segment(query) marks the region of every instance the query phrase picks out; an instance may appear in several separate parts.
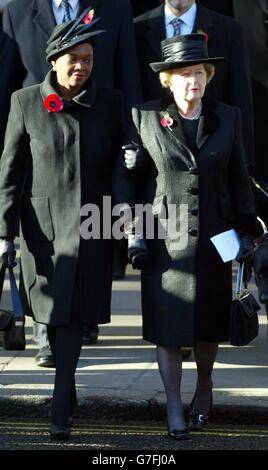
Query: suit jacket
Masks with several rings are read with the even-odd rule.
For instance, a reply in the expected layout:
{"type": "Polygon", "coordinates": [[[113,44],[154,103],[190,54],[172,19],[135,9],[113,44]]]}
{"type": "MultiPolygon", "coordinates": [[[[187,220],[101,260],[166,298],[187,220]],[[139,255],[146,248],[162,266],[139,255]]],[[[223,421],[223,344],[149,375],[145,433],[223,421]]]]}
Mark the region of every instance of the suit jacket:
{"type": "Polygon", "coordinates": [[[42,84],[25,88],[14,93],[7,128],[7,143],[1,159],[0,186],[0,237],[15,237],[17,226],[17,220],[21,221],[21,267],[26,295],[30,311],[36,320],[44,324],[63,325],[69,323],[72,310],[73,293],[78,285],[80,321],[86,324],[107,323],[110,319],[111,284],[112,280],[112,239],[94,239],[86,240],[80,237],[81,207],[89,203],[95,204],[100,210],[100,221],[103,216],[103,196],[111,196],[112,174],[116,156],[121,145],[122,131],[122,110],[121,95],[119,91],[97,87],[91,80],[85,89],[71,101],[66,102],[62,111],[51,114],[44,106],[44,99],[50,94],[55,92],[54,72],[49,72],[42,84]]]}
{"type": "MultiPolygon", "coordinates": [[[[252,89],[254,101],[254,117],[255,139],[255,172],[258,179],[268,182],[268,163],[267,159],[268,151],[268,142],[266,136],[268,125],[267,109],[268,107],[268,0],[249,0],[245,1],[241,0],[218,0],[217,2],[208,0],[200,0],[204,4],[211,4],[211,8],[219,11],[219,8],[226,8],[228,2],[232,4],[232,12],[227,12],[232,16],[240,23],[243,29],[249,56],[250,68],[252,83],[252,89]]],[[[267,222],[267,206],[262,216],[267,222]]]]}
{"type": "Polygon", "coordinates": [[[251,217],[255,210],[241,143],[241,118],[239,109],[211,100],[203,99],[203,106],[196,137],[196,151],[193,155],[188,146],[175,102],[163,99],[146,103],[133,110],[134,128],[127,141],[133,140],[143,148],[143,157],[138,170],[127,170],[118,164],[118,182],[116,190],[117,202],[127,202],[133,204],[133,184],[143,195],[141,202],[151,204],[154,217],[161,219],[167,230],[167,235],[162,239],[147,236],[148,256],[146,264],[142,272],[142,288],[143,324],[144,338],[161,346],[172,347],[192,345],[196,339],[215,342],[229,339],[229,318],[232,288],[231,263],[223,263],[209,239],[214,235],[229,229],[233,226],[241,229],[247,225],[249,230],[251,217]],[[171,129],[161,126],[161,120],[166,111],[174,119],[171,129]],[[177,241],[173,239],[174,227],[180,231],[177,241]],[[144,177],[144,184],[138,173],[136,181],[132,176],[139,170],[144,177]],[[185,244],[180,243],[182,233],[188,237],[185,244]]]}
{"type": "MultiPolygon", "coordinates": [[[[52,65],[46,62],[45,55],[46,43],[52,31],[56,24],[50,0],[14,0],[7,7],[3,17],[3,29],[0,45],[0,66],[2,70],[0,81],[0,152],[3,145],[3,141],[12,92],[17,89],[42,82],[52,65]]],[[[110,0],[108,8],[106,0],[80,0],[79,14],[88,6],[94,7],[96,16],[100,17],[98,27],[107,31],[99,40],[94,52],[94,61],[93,76],[99,85],[106,87],[117,88],[121,90],[124,96],[126,113],[128,113],[133,104],[140,102],[140,87],[131,9],[129,1],[123,0],[110,0]]]]}
{"type": "MultiPolygon", "coordinates": [[[[252,165],[254,160],[253,141],[253,125],[252,118],[253,110],[251,89],[246,52],[240,27],[234,20],[207,9],[197,3],[197,14],[193,32],[200,30],[208,33],[208,49],[210,57],[222,56],[227,58],[226,62],[217,66],[216,73],[208,87],[208,91],[210,95],[220,101],[237,106],[241,109],[243,121],[243,136],[248,166],[252,165]]],[[[144,100],[154,99],[163,95],[167,92],[161,87],[158,76],[149,67],[149,62],[158,62],[162,60],[160,43],[165,37],[164,12],[164,4],[134,19],[136,35],[138,57],[142,82],[144,100]]]]}

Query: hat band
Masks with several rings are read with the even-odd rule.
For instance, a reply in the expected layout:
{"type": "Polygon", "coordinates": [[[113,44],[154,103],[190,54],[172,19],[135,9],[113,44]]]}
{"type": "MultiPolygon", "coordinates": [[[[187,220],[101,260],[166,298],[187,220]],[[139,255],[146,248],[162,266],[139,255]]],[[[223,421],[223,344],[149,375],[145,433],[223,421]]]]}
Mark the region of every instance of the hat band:
{"type": "Polygon", "coordinates": [[[165,62],[169,62],[189,60],[198,60],[207,59],[208,57],[207,47],[205,42],[200,44],[200,41],[191,41],[190,45],[183,43],[176,43],[165,45],[162,49],[163,58],[165,62]]]}

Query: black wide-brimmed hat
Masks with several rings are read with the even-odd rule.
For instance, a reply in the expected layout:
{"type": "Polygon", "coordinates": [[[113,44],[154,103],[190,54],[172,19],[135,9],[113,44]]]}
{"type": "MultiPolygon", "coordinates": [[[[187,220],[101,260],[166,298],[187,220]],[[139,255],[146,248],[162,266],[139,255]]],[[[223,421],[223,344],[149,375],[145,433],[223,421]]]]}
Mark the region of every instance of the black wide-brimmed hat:
{"type": "Polygon", "coordinates": [[[162,62],[149,63],[154,72],[159,72],[180,67],[184,67],[201,63],[208,63],[215,64],[224,61],[225,57],[209,57],[207,47],[207,39],[204,33],[197,34],[181,35],[166,39],[161,42],[161,48],[163,60],[162,62]]]}
{"type": "Polygon", "coordinates": [[[85,43],[90,43],[94,46],[98,35],[106,31],[104,30],[94,30],[93,25],[101,18],[94,18],[94,10],[87,8],[77,19],[65,22],[56,26],[47,42],[46,55],[46,59],[49,63],[55,56],[60,55],[64,51],[78,44],[85,43]]]}

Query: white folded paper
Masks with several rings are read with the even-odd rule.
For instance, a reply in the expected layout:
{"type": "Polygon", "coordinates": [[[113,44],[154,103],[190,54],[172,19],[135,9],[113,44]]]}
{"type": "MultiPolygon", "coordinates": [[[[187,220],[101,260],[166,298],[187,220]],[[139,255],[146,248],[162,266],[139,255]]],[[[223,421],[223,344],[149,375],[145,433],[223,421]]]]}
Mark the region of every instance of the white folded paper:
{"type": "Polygon", "coordinates": [[[221,257],[224,262],[227,262],[235,259],[238,253],[240,244],[239,240],[239,236],[235,230],[231,229],[231,230],[226,231],[212,237],[211,236],[211,240],[221,257]]]}

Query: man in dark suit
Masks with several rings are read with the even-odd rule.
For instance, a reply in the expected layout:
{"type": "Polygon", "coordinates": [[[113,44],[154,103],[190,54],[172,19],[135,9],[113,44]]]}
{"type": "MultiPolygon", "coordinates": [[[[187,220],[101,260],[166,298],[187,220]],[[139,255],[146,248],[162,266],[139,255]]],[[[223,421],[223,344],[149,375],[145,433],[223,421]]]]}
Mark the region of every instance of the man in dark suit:
{"type": "MultiPolygon", "coordinates": [[[[49,37],[56,24],[63,22],[65,12],[60,0],[13,0],[7,6],[3,16],[3,31],[1,35],[0,50],[0,66],[1,70],[0,87],[0,154],[2,153],[5,131],[10,105],[10,96],[15,90],[42,82],[51,66],[45,59],[46,44],[49,37]]],[[[100,19],[98,26],[106,31],[97,43],[94,53],[94,64],[93,75],[98,85],[119,89],[123,92],[126,118],[131,106],[140,101],[140,92],[139,75],[136,55],[131,6],[128,0],[110,0],[108,6],[106,0],[69,0],[69,13],[72,20],[88,7],[93,8],[100,19]]],[[[50,366],[52,357],[49,353],[45,326],[35,324],[35,338],[40,350],[36,358],[36,363],[41,366],[50,366]]],[[[97,325],[87,334],[88,343],[91,339],[91,335],[97,338],[97,325]]]]}
{"type": "MultiPolygon", "coordinates": [[[[217,10],[223,8],[240,23],[243,29],[249,56],[254,108],[255,153],[255,172],[256,178],[268,185],[268,141],[266,135],[268,127],[268,119],[267,115],[268,103],[268,0],[218,0],[217,2],[208,0],[200,0],[204,4],[211,3],[211,8],[217,10]],[[231,9],[227,9],[227,3],[231,5],[231,9]]],[[[258,211],[265,222],[268,223],[268,215],[267,198],[258,198],[258,211]]]]}
{"type": "Polygon", "coordinates": [[[243,118],[243,136],[248,166],[252,167],[254,159],[253,141],[252,100],[249,74],[245,48],[240,26],[232,19],[207,9],[194,0],[165,0],[160,6],[134,19],[137,43],[137,47],[142,83],[144,100],[154,99],[163,96],[165,92],[161,86],[157,76],[150,70],[149,63],[161,61],[161,55],[160,42],[167,37],[175,35],[174,27],[170,22],[177,18],[181,20],[180,26],[181,34],[188,34],[194,32],[205,32],[208,36],[208,50],[211,57],[222,56],[227,58],[226,62],[218,65],[218,69],[215,78],[208,86],[208,93],[215,98],[228,104],[235,105],[241,109],[243,118]]]}

